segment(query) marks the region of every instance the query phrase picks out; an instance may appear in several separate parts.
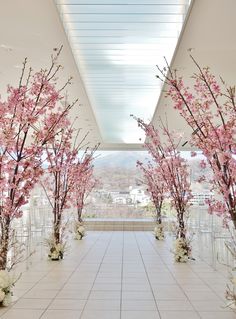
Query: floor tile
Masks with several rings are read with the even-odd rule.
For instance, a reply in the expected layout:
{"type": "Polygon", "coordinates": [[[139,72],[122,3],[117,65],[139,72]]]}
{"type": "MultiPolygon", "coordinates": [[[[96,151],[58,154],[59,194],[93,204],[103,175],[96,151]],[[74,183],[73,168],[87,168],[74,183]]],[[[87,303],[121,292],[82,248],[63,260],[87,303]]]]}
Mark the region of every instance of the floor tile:
{"type": "Polygon", "coordinates": [[[218,301],[220,300],[218,296],[213,292],[209,291],[187,291],[186,294],[187,298],[191,301],[192,300],[213,300],[218,301]]]}
{"type": "Polygon", "coordinates": [[[94,311],[89,310],[85,310],[82,315],[80,319],[114,319],[120,319],[120,311],[104,311],[92,310],[94,311]]]}
{"type": "Polygon", "coordinates": [[[200,319],[200,317],[198,313],[193,311],[160,311],[161,317],[161,319],[200,319]]]}
{"type": "Polygon", "coordinates": [[[131,284],[123,283],[122,288],[123,291],[151,291],[151,288],[149,284],[131,284]]]}
{"type": "Polygon", "coordinates": [[[51,299],[32,299],[20,298],[13,306],[13,308],[22,309],[46,309],[49,305],[51,303],[51,299]]]}
{"type": "Polygon", "coordinates": [[[232,312],[223,312],[225,311],[219,312],[213,312],[215,311],[211,312],[209,311],[207,312],[199,312],[201,319],[235,319],[236,317],[236,313],[232,312]]]}
{"type": "Polygon", "coordinates": [[[156,311],[122,311],[121,314],[121,319],[154,319],[159,319],[160,317],[158,312],[156,311]]]}
{"type": "Polygon", "coordinates": [[[53,263],[42,258],[34,256],[29,271],[23,270],[23,276],[17,283],[13,293],[20,298],[10,309],[0,309],[0,317],[6,319],[39,319],[60,319],[64,318],[77,319],[145,319],[168,319],[236,319],[236,314],[231,312],[228,308],[224,309],[224,294],[227,277],[222,267],[215,271],[209,265],[200,259],[186,264],[174,263],[170,248],[171,241],[168,237],[164,243],[156,242],[150,232],[118,232],[91,232],[83,241],[71,243],[71,251],[66,256],[64,260],[58,263],[53,263]]]}
{"type": "Polygon", "coordinates": [[[63,289],[57,294],[55,298],[58,299],[80,299],[84,300],[87,299],[90,293],[90,290],[83,290],[67,289],[63,289]]]}
{"type": "Polygon", "coordinates": [[[90,300],[100,300],[98,299],[105,300],[109,300],[116,299],[120,300],[121,295],[120,291],[100,291],[94,290],[96,291],[91,291],[91,293],[89,297],[90,300]]]}
{"type": "Polygon", "coordinates": [[[163,310],[180,311],[193,311],[194,309],[191,303],[187,300],[157,300],[157,305],[159,310],[163,310]]]}
{"type": "Polygon", "coordinates": [[[74,319],[79,319],[81,314],[81,311],[75,310],[47,310],[40,319],[67,319],[65,318],[74,319]]]}
{"type": "Polygon", "coordinates": [[[85,310],[120,310],[120,300],[88,300],[87,304],[86,305],[85,310]]]}
{"type": "Polygon", "coordinates": [[[122,303],[122,310],[131,310],[135,311],[144,310],[153,311],[157,310],[156,305],[154,301],[155,300],[123,300],[122,303]]]}
{"type": "Polygon", "coordinates": [[[146,291],[123,291],[122,294],[122,299],[129,300],[153,300],[154,298],[152,292],[146,291]]]}
{"type": "Polygon", "coordinates": [[[18,318],[27,319],[39,319],[41,316],[43,312],[43,310],[29,309],[10,309],[10,310],[6,312],[3,316],[0,317],[3,319],[20,319],[18,318]]]}
{"type": "Polygon", "coordinates": [[[105,291],[120,291],[121,289],[121,283],[114,284],[110,283],[105,283],[107,284],[101,283],[99,284],[97,283],[96,282],[92,288],[94,290],[103,291],[107,290],[105,291]]]}
{"type": "Polygon", "coordinates": [[[68,299],[55,299],[51,304],[49,307],[49,309],[53,309],[72,310],[83,310],[84,306],[85,306],[86,300],[68,299]]]}
{"type": "Polygon", "coordinates": [[[45,299],[50,298],[48,299],[53,299],[56,295],[58,292],[58,290],[45,290],[34,288],[33,288],[24,295],[24,298],[36,298],[41,299],[41,298],[45,299]]]}
{"type": "Polygon", "coordinates": [[[231,311],[229,310],[231,309],[225,308],[225,303],[222,301],[217,301],[210,300],[200,301],[192,300],[191,302],[193,306],[197,311],[202,312],[200,311],[204,312],[207,311],[213,312],[215,311],[220,312],[224,311],[223,312],[231,311]]]}

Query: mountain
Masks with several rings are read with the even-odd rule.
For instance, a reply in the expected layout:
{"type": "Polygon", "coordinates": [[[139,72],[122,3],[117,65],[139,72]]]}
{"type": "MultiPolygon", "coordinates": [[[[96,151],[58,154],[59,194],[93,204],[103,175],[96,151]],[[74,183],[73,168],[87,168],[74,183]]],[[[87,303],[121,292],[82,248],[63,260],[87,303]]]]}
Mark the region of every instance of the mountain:
{"type": "Polygon", "coordinates": [[[98,150],[98,157],[95,159],[94,163],[95,169],[98,168],[118,168],[131,169],[135,169],[137,160],[140,160],[141,162],[145,162],[147,161],[149,156],[146,151],[118,151],[110,152],[103,151],[105,152],[100,152],[98,150]],[[99,156],[99,152],[101,155],[102,156],[99,156]]]}

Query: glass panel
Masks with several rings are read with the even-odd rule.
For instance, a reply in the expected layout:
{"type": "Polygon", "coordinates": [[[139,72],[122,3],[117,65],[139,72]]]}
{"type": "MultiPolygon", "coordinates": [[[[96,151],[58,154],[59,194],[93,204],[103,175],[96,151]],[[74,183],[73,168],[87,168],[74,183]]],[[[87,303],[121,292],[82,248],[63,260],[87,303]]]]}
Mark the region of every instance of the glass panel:
{"type": "Polygon", "coordinates": [[[104,5],[102,4],[98,5],[92,4],[94,5],[72,5],[68,6],[68,5],[63,6],[63,14],[71,14],[75,15],[80,14],[114,14],[112,13],[121,14],[143,14],[141,15],[148,14],[181,14],[185,13],[185,5],[181,5],[177,4],[173,5],[152,5],[148,4],[134,5],[128,5],[130,4],[122,5],[118,4],[104,5]]]}
{"type": "Polygon", "coordinates": [[[160,83],[155,79],[156,71],[155,64],[161,66],[165,64],[163,56],[170,62],[187,12],[189,1],[172,0],[166,1],[146,1],[142,0],[120,1],[116,0],[104,1],[71,1],[57,1],[59,11],[81,75],[104,140],[114,143],[140,143],[138,127],[130,115],[132,113],[147,120],[151,119],[155,110],[160,92],[160,83]]]}
{"type": "Polygon", "coordinates": [[[170,15],[166,14],[149,14],[145,15],[141,14],[134,15],[136,14],[129,14],[121,15],[113,13],[114,14],[99,14],[101,15],[94,13],[96,14],[63,14],[62,18],[67,22],[79,23],[82,22],[105,22],[103,21],[110,22],[116,22],[129,23],[133,22],[138,23],[145,23],[154,22],[161,23],[159,22],[168,23],[183,22],[183,15],[179,14],[170,15]]]}

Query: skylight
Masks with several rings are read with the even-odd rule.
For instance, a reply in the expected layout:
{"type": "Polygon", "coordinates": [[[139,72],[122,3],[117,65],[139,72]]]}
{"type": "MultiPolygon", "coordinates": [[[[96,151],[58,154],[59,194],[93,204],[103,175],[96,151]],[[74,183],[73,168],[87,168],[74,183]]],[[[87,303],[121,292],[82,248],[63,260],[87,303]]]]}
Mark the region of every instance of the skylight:
{"type": "Polygon", "coordinates": [[[174,52],[190,2],[190,0],[66,0],[57,0],[56,3],[80,73],[82,77],[99,127],[104,141],[108,143],[141,143],[144,137],[134,121],[130,116],[130,113],[142,118],[146,121],[150,121],[154,113],[161,90],[160,84],[156,77],[156,64],[162,65],[164,55],[170,63],[174,52]]]}

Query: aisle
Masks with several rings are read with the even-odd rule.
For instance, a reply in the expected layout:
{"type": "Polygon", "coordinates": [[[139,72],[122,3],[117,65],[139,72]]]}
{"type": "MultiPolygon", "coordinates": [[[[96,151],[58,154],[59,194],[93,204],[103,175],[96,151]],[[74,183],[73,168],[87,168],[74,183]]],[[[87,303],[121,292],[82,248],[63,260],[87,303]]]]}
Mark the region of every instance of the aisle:
{"type": "Polygon", "coordinates": [[[223,297],[226,280],[221,272],[216,272],[206,264],[198,260],[185,264],[173,264],[173,258],[166,243],[157,242],[149,232],[90,232],[83,241],[72,241],[70,251],[63,262],[50,262],[45,259],[34,262],[29,271],[25,272],[15,288],[15,292],[20,298],[10,309],[0,309],[0,317],[4,319],[65,319],[192,319],[236,319],[236,314],[227,309],[223,309],[224,301],[223,297]]]}

